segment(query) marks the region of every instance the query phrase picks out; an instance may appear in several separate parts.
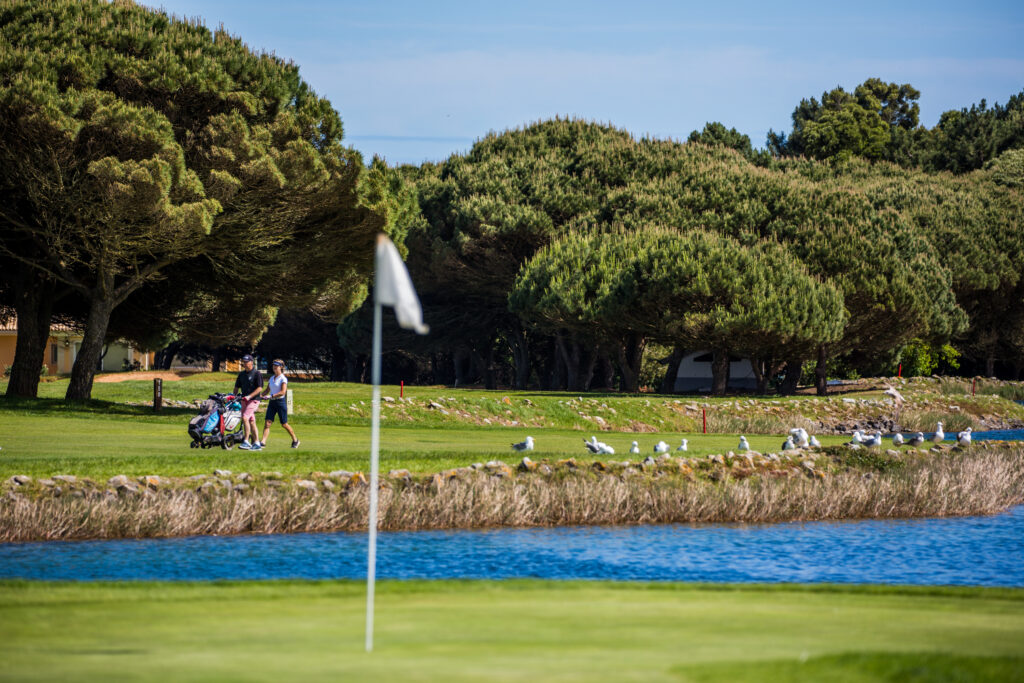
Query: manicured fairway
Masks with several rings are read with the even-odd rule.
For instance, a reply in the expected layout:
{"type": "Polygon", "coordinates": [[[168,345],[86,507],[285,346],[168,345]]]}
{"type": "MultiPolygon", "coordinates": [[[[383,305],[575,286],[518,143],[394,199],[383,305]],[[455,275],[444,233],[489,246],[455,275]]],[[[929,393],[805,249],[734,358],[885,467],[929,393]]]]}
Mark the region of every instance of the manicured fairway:
{"type": "Polygon", "coordinates": [[[515,581],[507,582],[387,582],[379,586],[375,653],[363,652],[364,589],[359,583],[109,584],[0,583],[0,679],[21,680],[503,680],[658,681],[807,680],[1008,681],[1024,679],[1024,590],[919,588],[666,585],[515,581]]]}
{"type": "MultiPolygon", "coordinates": [[[[256,453],[235,448],[230,451],[190,449],[186,414],[177,422],[131,416],[73,413],[69,415],[8,411],[0,414],[3,424],[0,436],[0,479],[19,473],[39,477],[63,473],[107,478],[116,474],[177,476],[211,472],[216,467],[240,472],[279,471],[285,474],[340,469],[367,470],[369,454],[369,429],[364,426],[295,423],[301,442],[300,450],[289,449],[290,439],[280,427],[274,425],[269,449],[256,453]]],[[[401,425],[383,427],[381,468],[406,468],[423,473],[495,459],[516,463],[523,456],[512,451],[509,444],[531,434],[537,439],[537,450],[529,455],[535,459],[576,457],[581,463],[593,460],[583,446],[584,432],[568,429],[521,429],[501,427],[417,427],[401,425]]],[[[617,449],[614,459],[641,459],[652,452],[653,444],[663,438],[675,449],[681,434],[594,433],[617,449]],[[642,456],[629,455],[630,441],[638,440],[643,447],[642,456]]],[[[723,452],[737,447],[738,435],[689,435],[689,457],[723,452]]],[[[755,450],[779,450],[783,437],[750,435],[749,442],[755,450]]],[[[845,437],[820,437],[825,444],[844,442],[845,437]]]]}

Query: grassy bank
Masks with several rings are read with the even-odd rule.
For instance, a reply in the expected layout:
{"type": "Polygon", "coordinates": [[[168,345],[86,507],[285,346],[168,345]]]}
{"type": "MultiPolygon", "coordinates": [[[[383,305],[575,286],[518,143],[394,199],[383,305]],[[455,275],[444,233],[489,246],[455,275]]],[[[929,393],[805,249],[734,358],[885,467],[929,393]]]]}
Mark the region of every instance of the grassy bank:
{"type": "MultiPolygon", "coordinates": [[[[403,472],[384,479],[380,497],[380,528],[390,530],[698,522],[776,522],[798,520],[885,518],[992,514],[1024,501],[1024,449],[978,449],[972,452],[929,453],[897,459],[838,449],[828,455],[803,454],[807,461],[755,457],[688,460],[669,458],[638,468],[609,462],[586,468],[570,463],[540,464],[532,471],[516,471],[495,462],[478,470],[462,468],[418,480],[403,472]]],[[[3,484],[8,495],[0,501],[0,541],[11,541],[356,530],[366,529],[368,490],[365,479],[352,473],[322,474],[308,480],[294,481],[223,473],[219,478],[145,484],[124,481],[95,487],[76,481],[78,497],[71,496],[66,482],[3,484]]]]}
{"type": "Polygon", "coordinates": [[[262,582],[215,584],[71,584],[0,583],[0,678],[15,680],[420,680],[753,681],[772,680],[1013,681],[1024,677],[1024,591],[1000,589],[665,585],[511,581],[507,582],[384,582],[378,587],[375,653],[363,653],[364,588],[352,582],[262,582]]]}

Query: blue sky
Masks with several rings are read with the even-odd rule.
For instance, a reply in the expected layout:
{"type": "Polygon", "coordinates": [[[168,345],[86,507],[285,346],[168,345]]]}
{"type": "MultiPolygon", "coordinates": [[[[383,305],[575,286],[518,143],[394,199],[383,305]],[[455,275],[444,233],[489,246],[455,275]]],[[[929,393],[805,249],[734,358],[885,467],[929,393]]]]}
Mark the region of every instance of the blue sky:
{"type": "Polygon", "coordinates": [[[177,16],[201,17],[211,29],[221,24],[256,49],[270,51],[299,63],[302,76],[342,114],[347,142],[368,157],[378,153],[391,164],[441,160],[469,148],[481,136],[561,114],[609,123],[638,135],[682,139],[709,121],[719,121],[750,136],[755,146],[762,148],[768,128],[789,131],[791,112],[801,98],[815,96],[838,85],[850,90],[869,77],[910,84],[921,90],[921,123],[934,126],[943,110],[963,108],[982,99],[1003,102],[1024,87],[1024,2],[926,2],[789,3],[578,2],[341,2],[294,0],[167,0],[158,6],[177,16]]]}

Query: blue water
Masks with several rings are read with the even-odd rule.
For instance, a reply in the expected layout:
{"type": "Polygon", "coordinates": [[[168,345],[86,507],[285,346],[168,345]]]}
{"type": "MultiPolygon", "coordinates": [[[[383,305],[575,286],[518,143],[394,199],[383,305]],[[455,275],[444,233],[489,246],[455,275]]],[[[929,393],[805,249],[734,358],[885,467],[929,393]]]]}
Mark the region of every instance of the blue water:
{"type": "MultiPolygon", "coordinates": [[[[623,527],[578,527],[430,532],[386,532],[379,535],[378,576],[382,578],[514,578],[704,581],[721,582],[815,582],[1024,586],[1024,505],[997,516],[883,521],[814,522],[761,525],[671,525],[623,527]]],[[[0,576],[47,580],[193,580],[301,578],[365,578],[366,536],[362,532],[252,536],[14,544],[0,544],[0,576]]]]}

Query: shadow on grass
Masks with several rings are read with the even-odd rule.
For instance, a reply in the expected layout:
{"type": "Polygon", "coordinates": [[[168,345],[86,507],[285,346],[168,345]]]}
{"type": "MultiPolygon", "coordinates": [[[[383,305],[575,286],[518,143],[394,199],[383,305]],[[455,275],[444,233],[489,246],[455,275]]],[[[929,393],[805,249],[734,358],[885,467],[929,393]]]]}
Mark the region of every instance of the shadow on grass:
{"type": "Polygon", "coordinates": [[[93,399],[81,401],[69,401],[57,398],[25,398],[0,395],[0,413],[9,412],[30,413],[36,415],[71,416],[76,415],[101,415],[144,416],[148,417],[194,415],[196,411],[191,408],[163,407],[159,413],[155,413],[150,406],[134,406],[117,402],[93,399]]]}
{"type": "Polygon", "coordinates": [[[671,671],[686,680],[698,682],[725,681],[743,682],[748,681],[837,681],[851,682],[886,681],[906,683],[1003,682],[1024,680],[1024,659],[1017,657],[966,656],[932,652],[896,653],[853,652],[844,654],[809,657],[805,654],[794,659],[677,666],[671,671]]]}

